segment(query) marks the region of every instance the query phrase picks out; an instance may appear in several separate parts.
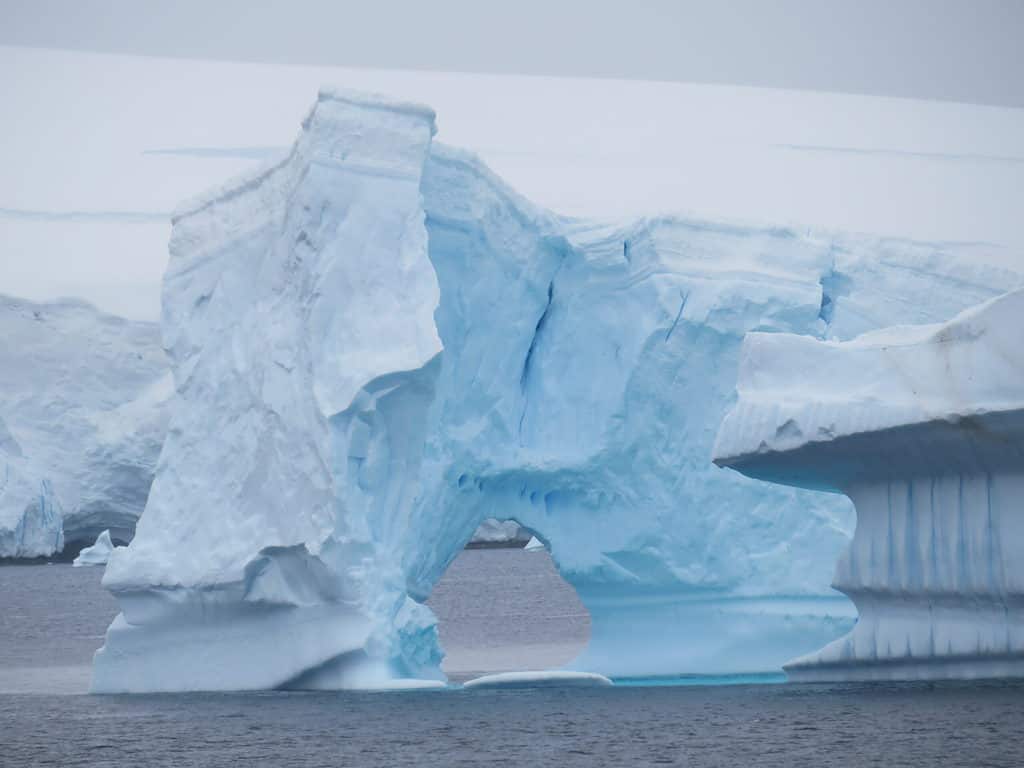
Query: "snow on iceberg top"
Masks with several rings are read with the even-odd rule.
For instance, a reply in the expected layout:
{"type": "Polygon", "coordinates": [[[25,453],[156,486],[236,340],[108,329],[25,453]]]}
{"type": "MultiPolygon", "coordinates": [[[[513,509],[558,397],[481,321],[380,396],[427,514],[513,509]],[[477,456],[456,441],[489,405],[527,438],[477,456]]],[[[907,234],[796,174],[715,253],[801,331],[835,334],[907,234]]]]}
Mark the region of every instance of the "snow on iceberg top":
{"type": "Polygon", "coordinates": [[[311,143],[321,145],[337,159],[358,167],[384,163],[393,164],[394,151],[380,153],[379,149],[394,150],[389,138],[395,130],[407,129],[410,123],[422,123],[429,127],[429,138],[436,134],[436,115],[433,109],[425,105],[391,98],[377,94],[326,86],[320,89],[317,100],[301,123],[303,133],[285,156],[272,159],[180,204],[172,213],[172,224],[205,210],[216,203],[229,200],[260,187],[292,164],[298,154],[304,154],[304,138],[317,137],[311,143]],[[359,121],[366,121],[366,112],[379,112],[377,131],[351,131],[351,115],[359,115],[359,121]],[[346,140],[347,146],[338,146],[338,138],[346,140]],[[347,113],[349,120],[343,118],[347,113]]]}
{"type": "Polygon", "coordinates": [[[1019,337],[1024,325],[1024,290],[1015,291],[967,310],[946,323],[921,326],[899,326],[868,333],[844,343],[788,334],[750,333],[744,342],[737,384],[738,402],[723,420],[713,452],[714,462],[756,477],[799,486],[837,490],[861,479],[893,472],[931,472],[941,468],[997,468],[1008,462],[1024,465],[1024,350],[1019,337]]]}

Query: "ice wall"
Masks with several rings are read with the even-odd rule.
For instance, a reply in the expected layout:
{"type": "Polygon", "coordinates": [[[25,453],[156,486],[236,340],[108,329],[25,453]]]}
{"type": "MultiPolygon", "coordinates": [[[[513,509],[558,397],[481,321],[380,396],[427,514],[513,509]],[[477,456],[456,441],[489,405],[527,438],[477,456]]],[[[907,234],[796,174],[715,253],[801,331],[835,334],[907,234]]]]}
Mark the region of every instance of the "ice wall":
{"type": "Polygon", "coordinates": [[[721,417],[731,403],[742,337],[750,329],[845,337],[882,323],[942,319],[1022,276],[986,265],[985,248],[921,244],[665,217],[621,223],[565,220],[522,199],[471,155],[432,143],[433,114],[424,108],[330,90],[322,92],[288,158],[182,209],[175,218],[162,318],[177,390],[171,429],[136,540],[111,558],[105,581],[123,608],[95,662],[95,690],[377,686],[385,677],[439,677],[440,656],[432,615],[421,602],[484,519],[515,520],[538,534],[592,615],[592,640],[575,667],[615,676],[769,671],[839,635],[853,624],[853,606],[827,586],[832,563],[853,529],[846,500],[753,482],[709,464],[710,448],[721,417]]]}
{"type": "Polygon", "coordinates": [[[856,534],[837,564],[833,585],[855,601],[860,620],[848,635],[787,665],[787,674],[798,680],[896,679],[1024,676],[1024,573],[1018,559],[1024,548],[1024,354],[1019,337],[1024,321],[1024,291],[1017,291],[966,311],[945,324],[886,329],[841,344],[785,335],[751,334],[745,343],[738,383],[739,401],[725,419],[715,447],[716,461],[756,478],[847,494],[857,507],[856,534]]]}
{"type": "MultiPolygon", "coordinates": [[[[108,527],[117,539],[129,540],[145,504],[166,429],[169,398],[174,392],[157,325],[105,315],[83,301],[68,299],[43,304],[0,295],[0,413],[15,444],[23,472],[49,484],[47,508],[62,510],[63,541],[69,545],[89,545],[108,527]]],[[[39,555],[48,555],[62,548],[55,537],[47,535],[48,546],[32,550],[39,555]]]]}
{"type": "Polygon", "coordinates": [[[0,558],[31,558],[49,555],[62,549],[64,540],[62,526],[63,511],[48,479],[38,476],[25,457],[21,447],[11,434],[2,418],[0,418],[0,558]]]}

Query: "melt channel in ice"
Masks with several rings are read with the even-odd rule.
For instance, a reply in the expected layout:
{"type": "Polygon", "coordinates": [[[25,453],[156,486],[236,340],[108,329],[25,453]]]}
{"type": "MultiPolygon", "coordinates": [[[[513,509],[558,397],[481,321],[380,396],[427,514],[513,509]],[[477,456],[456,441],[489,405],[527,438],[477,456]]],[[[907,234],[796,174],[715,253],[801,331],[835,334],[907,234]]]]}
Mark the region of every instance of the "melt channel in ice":
{"type": "Polygon", "coordinates": [[[782,334],[750,334],[745,340],[737,387],[740,399],[724,420],[715,449],[716,461],[754,478],[845,494],[856,506],[856,533],[836,565],[834,586],[855,601],[860,620],[849,634],[786,665],[787,675],[796,680],[922,679],[1024,676],[1024,434],[1024,290],[991,300],[943,324],[881,330],[841,343],[782,334]]]}
{"type": "Polygon", "coordinates": [[[573,668],[613,676],[776,671],[788,659],[820,647],[852,627],[854,606],[828,586],[832,564],[853,530],[853,511],[845,499],[755,482],[712,465],[709,458],[718,423],[731,405],[741,342],[748,330],[777,331],[843,338],[892,323],[940,321],[1023,280],[1019,272],[987,265],[986,246],[933,244],[663,217],[624,222],[568,220],[536,207],[510,189],[473,156],[433,142],[434,114],[427,108],[336,90],[323,90],[286,159],[181,208],[175,216],[163,292],[163,334],[176,382],[170,429],[135,540],[113,552],[103,581],[122,606],[94,663],[94,691],[374,687],[394,678],[442,679],[435,618],[423,601],[482,520],[513,520],[536,534],[591,613],[592,638],[573,668]]]}

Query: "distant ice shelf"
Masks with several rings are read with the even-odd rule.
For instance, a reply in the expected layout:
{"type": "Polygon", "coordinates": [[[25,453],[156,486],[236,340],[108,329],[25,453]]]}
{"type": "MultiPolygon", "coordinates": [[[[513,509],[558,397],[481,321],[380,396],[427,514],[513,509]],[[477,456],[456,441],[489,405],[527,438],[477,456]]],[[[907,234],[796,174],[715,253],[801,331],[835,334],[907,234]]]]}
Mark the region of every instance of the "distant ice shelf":
{"type": "Polygon", "coordinates": [[[109,529],[117,540],[129,541],[144,508],[167,427],[169,399],[175,390],[156,324],[127,320],[100,312],[86,302],[72,298],[42,303],[0,295],[0,454],[0,558],[50,556],[68,548],[92,544],[102,531],[109,529]]]}
{"type": "Polygon", "coordinates": [[[791,660],[785,668],[790,678],[799,681],[960,678],[1024,676],[1024,459],[1024,291],[1017,291],[970,309],[944,324],[885,329],[845,342],[829,342],[784,334],[749,334],[744,344],[737,386],[739,401],[725,418],[715,448],[716,462],[758,479],[846,494],[856,506],[856,533],[835,569],[834,586],[855,601],[860,619],[852,631],[819,651],[791,660]]]}
{"type": "Polygon", "coordinates": [[[326,88],[310,112],[291,151],[276,162],[181,206],[175,215],[163,291],[163,338],[175,377],[170,427],[144,514],[130,547],[114,550],[103,580],[122,607],[94,664],[94,691],[365,687],[396,678],[443,680],[436,620],[423,601],[484,519],[515,520],[545,543],[561,575],[576,589],[591,616],[591,642],[571,667],[612,677],[777,672],[786,660],[818,649],[854,626],[854,605],[828,585],[833,563],[854,529],[848,500],[755,481],[711,465],[712,439],[732,404],[742,339],[751,330],[845,339],[893,323],[941,321],[1024,281],[1022,269],[992,264],[986,246],[929,243],[672,217],[616,222],[566,219],[524,200],[472,155],[434,142],[434,113],[427,107],[326,88]]]}

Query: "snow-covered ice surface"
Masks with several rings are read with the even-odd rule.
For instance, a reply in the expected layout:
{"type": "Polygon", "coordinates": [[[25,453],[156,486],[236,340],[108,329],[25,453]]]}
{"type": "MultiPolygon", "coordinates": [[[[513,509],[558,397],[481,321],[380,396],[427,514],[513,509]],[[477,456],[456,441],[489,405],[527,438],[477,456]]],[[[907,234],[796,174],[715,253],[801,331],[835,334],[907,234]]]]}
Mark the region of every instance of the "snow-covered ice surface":
{"type": "Polygon", "coordinates": [[[0,492],[0,505],[6,530],[12,514],[29,510],[22,532],[34,544],[11,545],[5,535],[0,544],[0,556],[50,555],[63,547],[54,532],[63,529],[63,544],[90,544],[108,527],[117,539],[128,540],[144,507],[167,424],[167,403],[174,391],[157,324],[109,316],[84,302],[70,299],[40,303],[0,295],[0,420],[0,453],[10,479],[0,492]]]}
{"type": "Polygon", "coordinates": [[[111,554],[115,547],[111,539],[110,530],[104,530],[97,538],[94,544],[81,550],[73,562],[73,566],[78,567],[86,566],[105,565],[108,561],[111,554]]]}
{"type": "Polygon", "coordinates": [[[599,674],[564,670],[541,670],[539,671],[524,671],[500,673],[477,677],[463,683],[463,688],[522,688],[545,687],[596,687],[613,685],[611,680],[599,674]]]}
{"type": "Polygon", "coordinates": [[[822,680],[1024,676],[1024,572],[1019,561],[1024,548],[1024,523],[1020,515],[1024,489],[1024,356],[1020,335],[1024,325],[1024,291],[1015,291],[965,311],[944,324],[887,328],[840,343],[784,334],[750,333],[744,344],[737,386],[739,400],[724,420],[715,447],[716,462],[755,478],[846,494],[856,504],[857,531],[835,570],[834,586],[855,601],[860,620],[850,633],[819,651],[793,660],[785,669],[793,680],[822,680]]]}
{"type": "Polygon", "coordinates": [[[434,114],[427,108],[336,90],[324,90],[286,157],[178,209],[164,284],[163,325],[177,387],[170,432],[135,541],[112,556],[104,579],[123,607],[96,659],[93,686],[97,691],[376,686],[391,678],[441,679],[434,616],[421,602],[484,519],[514,520],[537,534],[592,615],[591,643],[573,667],[616,677],[687,673],[728,674],[776,671],[785,660],[822,646],[852,626],[853,606],[828,587],[833,562],[853,531],[853,513],[846,500],[752,481],[710,465],[712,440],[733,396],[741,342],[747,331],[781,331],[845,339],[885,324],[940,321],[1023,281],[1024,266],[996,245],[922,242],[671,217],[600,221],[561,218],[522,198],[472,155],[433,142],[434,114]]]}

